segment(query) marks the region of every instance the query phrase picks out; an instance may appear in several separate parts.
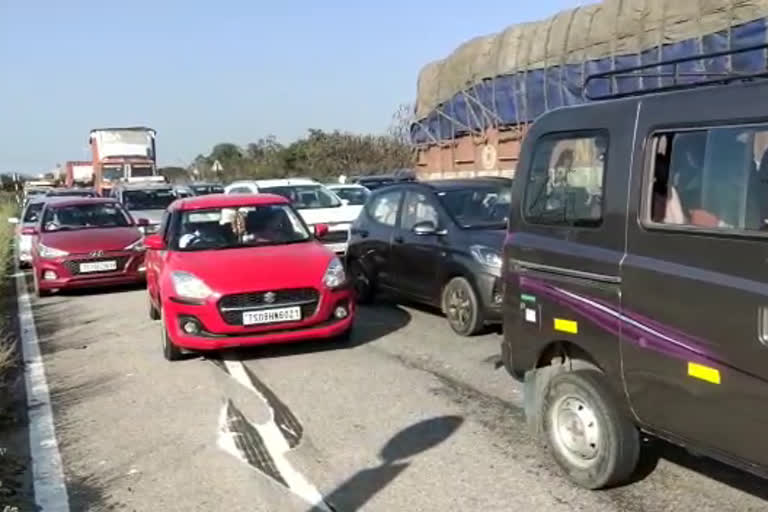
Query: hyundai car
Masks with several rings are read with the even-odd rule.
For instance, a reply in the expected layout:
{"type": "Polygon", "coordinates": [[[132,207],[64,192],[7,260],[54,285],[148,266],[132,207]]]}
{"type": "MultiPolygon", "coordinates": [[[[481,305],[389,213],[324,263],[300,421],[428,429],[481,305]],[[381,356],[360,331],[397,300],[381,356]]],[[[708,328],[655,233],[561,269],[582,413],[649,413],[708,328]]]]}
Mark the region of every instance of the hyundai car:
{"type": "Polygon", "coordinates": [[[371,301],[376,290],[389,291],[412,300],[439,307],[446,315],[452,329],[460,335],[469,336],[480,332],[486,325],[501,323],[502,309],[501,251],[510,208],[512,180],[503,178],[474,179],[403,183],[374,191],[352,228],[347,263],[360,302],[371,301]]]}
{"type": "Polygon", "coordinates": [[[348,339],[355,314],[354,294],[348,284],[343,264],[334,253],[317,240],[325,234],[327,227],[318,223],[312,233],[286,197],[268,194],[240,195],[205,195],[172,203],[162,230],[146,239],[149,316],[162,321],[161,334],[164,357],[170,361],[182,358],[184,350],[205,351],[241,346],[315,339],[348,339]]]}
{"type": "Polygon", "coordinates": [[[39,221],[36,226],[22,228],[22,234],[33,236],[32,253],[33,277],[36,294],[42,296],[63,289],[142,283],[145,277],[143,236],[139,228],[146,220],[135,221],[125,209],[113,199],[99,198],[63,197],[59,198],[48,198],[41,211],[39,221]]]}

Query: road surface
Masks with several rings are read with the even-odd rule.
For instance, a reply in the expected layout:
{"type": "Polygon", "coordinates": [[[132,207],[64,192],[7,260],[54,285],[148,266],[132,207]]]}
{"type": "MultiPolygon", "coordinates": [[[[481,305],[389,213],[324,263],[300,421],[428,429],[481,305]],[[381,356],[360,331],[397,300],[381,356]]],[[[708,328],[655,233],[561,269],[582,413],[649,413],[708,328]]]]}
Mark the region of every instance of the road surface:
{"type": "Polygon", "coordinates": [[[541,454],[525,430],[519,387],[498,364],[499,334],[493,333],[470,340],[457,337],[434,311],[386,302],[361,309],[352,346],[318,342],[226,352],[218,358],[195,358],[168,364],[161,355],[159,323],[148,320],[145,292],[132,289],[60,295],[35,301],[33,307],[48,381],[71,510],[308,512],[313,510],[420,511],[685,511],[768,510],[768,484],[754,477],[662,444],[659,449],[663,457],[652,472],[633,485],[604,492],[588,492],[572,487],[541,454]]]}

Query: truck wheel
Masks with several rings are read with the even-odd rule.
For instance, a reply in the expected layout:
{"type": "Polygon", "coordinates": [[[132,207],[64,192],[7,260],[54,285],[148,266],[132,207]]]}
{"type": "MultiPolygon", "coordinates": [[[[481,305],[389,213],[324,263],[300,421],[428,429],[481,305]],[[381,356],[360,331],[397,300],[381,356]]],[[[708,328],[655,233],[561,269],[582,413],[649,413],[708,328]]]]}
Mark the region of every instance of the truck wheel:
{"type": "Polygon", "coordinates": [[[457,277],[450,280],[443,290],[442,303],[442,308],[448,319],[450,326],[457,334],[467,337],[474,335],[481,331],[484,325],[483,315],[480,309],[480,305],[476,294],[470,283],[464,277],[457,277]]]}
{"type": "Polygon", "coordinates": [[[623,413],[618,401],[608,387],[603,374],[594,370],[581,370],[573,372],[560,373],[552,379],[542,402],[542,413],[544,432],[552,456],[570,480],[582,487],[589,489],[598,489],[625,483],[632,475],[638,464],[640,449],[639,433],[630,419],[623,413]]]}
{"type": "Polygon", "coordinates": [[[150,320],[156,321],[160,319],[161,317],[160,313],[153,303],[150,295],[148,291],[147,295],[148,307],[148,312],[150,320]]]}
{"type": "Polygon", "coordinates": [[[373,281],[369,274],[365,269],[362,264],[355,260],[351,262],[349,270],[356,297],[356,301],[361,304],[367,304],[373,301],[374,294],[374,286],[373,281]]]}
{"type": "Polygon", "coordinates": [[[180,348],[174,344],[170,337],[166,327],[164,317],[161,312],[162,327],[161,338],[164,358],[169,361],[177,361],[182,359],[183,354],[180,348]]]}

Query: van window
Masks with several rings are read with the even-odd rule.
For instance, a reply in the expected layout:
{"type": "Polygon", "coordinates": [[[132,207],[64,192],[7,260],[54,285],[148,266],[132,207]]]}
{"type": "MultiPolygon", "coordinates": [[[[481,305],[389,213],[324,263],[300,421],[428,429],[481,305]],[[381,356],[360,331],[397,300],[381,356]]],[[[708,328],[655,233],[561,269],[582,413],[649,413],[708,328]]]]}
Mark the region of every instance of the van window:
{"type": "Polygon", "coordinates": [[[760,125],[662,133],[654,136],[652,147],[652,177],[649,198],[650,221],[659,224],[722,230],[768,231],[768,125],[760,125]]]}
{"type": "Polygon", "coordinates": [[[582,132],[575,134],[559,134],[542,136],[536,143],[533,153],[533,160],[526,186],[524,218],[529,222],[540,224],[594,227],[599,226],[602,220],[603,184],[608,137],[604,133],[586,134],[582,132]]]}

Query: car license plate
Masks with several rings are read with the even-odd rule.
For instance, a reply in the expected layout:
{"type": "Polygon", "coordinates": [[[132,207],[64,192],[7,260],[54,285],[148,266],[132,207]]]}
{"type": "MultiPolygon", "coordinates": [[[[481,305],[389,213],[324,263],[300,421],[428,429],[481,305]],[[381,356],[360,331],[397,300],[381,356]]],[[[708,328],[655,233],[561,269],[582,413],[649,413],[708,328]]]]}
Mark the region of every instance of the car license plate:
{"type": "Polygon", "coordinates": [[[248,325],[283,322],[301,320],[301,310],[299,306],[295,307],[280,308],[257,311],[247,311],[243,313],[243,324],[248,325]]]}
{"type": "Polygon", "coordinates": [[[117,261],[113,260],[108,261],[92,262],[84,263],[80,263],[79,268],[81,273],[98,272],[117,270],[117,261]]]}

